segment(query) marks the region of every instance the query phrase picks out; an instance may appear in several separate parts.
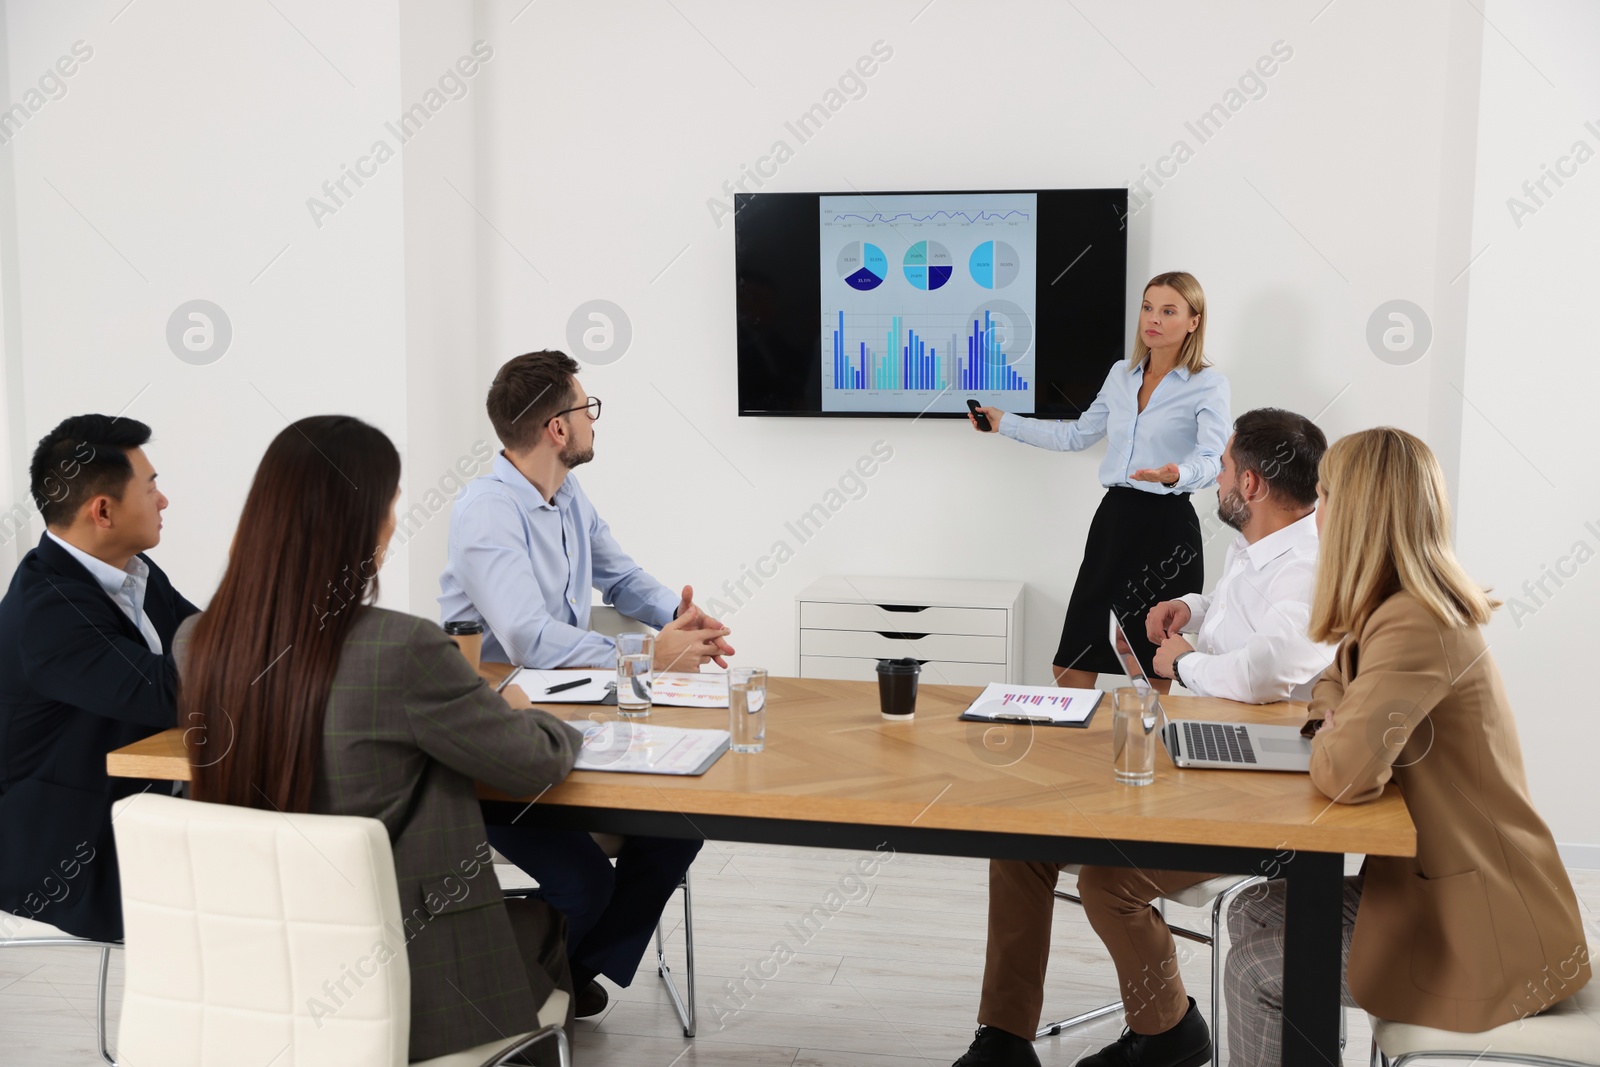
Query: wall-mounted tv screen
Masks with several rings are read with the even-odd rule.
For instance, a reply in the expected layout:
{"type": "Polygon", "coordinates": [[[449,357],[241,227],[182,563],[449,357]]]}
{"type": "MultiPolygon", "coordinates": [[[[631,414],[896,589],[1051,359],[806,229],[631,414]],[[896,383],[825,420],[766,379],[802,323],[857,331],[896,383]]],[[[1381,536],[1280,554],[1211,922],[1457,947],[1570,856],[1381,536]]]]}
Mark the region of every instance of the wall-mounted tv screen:
{"type": "Polygon", "coordinates": [[[964,417],[969,398],[1021,414],[1074,419],[1094,399],[1110,365],[1126,355],[1126,188],[971,192],[740,193],[735,199],[739,415],[858,417],[964,417]]]}

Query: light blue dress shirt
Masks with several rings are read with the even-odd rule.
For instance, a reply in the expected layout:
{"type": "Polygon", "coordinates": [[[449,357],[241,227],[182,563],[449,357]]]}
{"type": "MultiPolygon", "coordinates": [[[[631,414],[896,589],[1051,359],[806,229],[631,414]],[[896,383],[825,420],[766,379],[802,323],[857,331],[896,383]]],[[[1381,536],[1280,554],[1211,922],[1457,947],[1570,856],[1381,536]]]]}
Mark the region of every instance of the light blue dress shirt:
{"type": "Polygon", "coordinates": [[[485,628],[481,659],[541,669],[615,665],[615,640],[589,631],[591,587],[622,614],[659,628],[671,621],[681,598],[639,567],[620,547],[573,475],[569,473],[551,504],[500,452],[488,473],[470,483],[452,508],[447,565],[440,578],[442,622],[480,621],[485,628]]]}
{"type": "Polygon", "coordinates": [[[1076,421],[1062,422],[1025,418],[1006,412],[998,432],[1015,440],[1056,451],[1079,451],[1107,438],[1108,449],[1098,471],[1104,487],[1125,486],[1157,494],[1189,493],[1213,485],[1220,468],[1220,459],[1231,430],[1229,381],[1209,367],[1196,373],[1176,367],[1158,383],[1142,414],[1137,405],[1145,361],[1131,368],[1124,359],[1111,368],[1096,399],[1076,421]],[[1174,487],[1131,479],[1133,472],[1177,462],[1181,476],[1174,487]]]}

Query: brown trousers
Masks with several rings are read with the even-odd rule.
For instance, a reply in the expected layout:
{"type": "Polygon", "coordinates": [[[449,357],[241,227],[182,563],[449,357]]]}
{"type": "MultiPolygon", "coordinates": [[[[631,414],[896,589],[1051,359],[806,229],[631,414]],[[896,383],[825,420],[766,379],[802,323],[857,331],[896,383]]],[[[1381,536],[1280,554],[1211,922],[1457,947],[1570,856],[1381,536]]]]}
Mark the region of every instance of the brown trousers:
{"type": "MultiPolygon", "coordinates": [[[[1106,946],[1115,964],[1128,1026],[1139,1034],[1156,1034],[1175,1026],[1187,1011],[1187,994],[1179,974],[1175,944],[1166,924],[1151,902],[1214,876],[1200,873],[1084,866],[1077,882],[1087,918],[1106,946]]],[[[987,953],[978,1022],[1031,1040],[1039,1027],[1050,944],[1055,889],[1063,864],[991,860],[987,953]]]]}

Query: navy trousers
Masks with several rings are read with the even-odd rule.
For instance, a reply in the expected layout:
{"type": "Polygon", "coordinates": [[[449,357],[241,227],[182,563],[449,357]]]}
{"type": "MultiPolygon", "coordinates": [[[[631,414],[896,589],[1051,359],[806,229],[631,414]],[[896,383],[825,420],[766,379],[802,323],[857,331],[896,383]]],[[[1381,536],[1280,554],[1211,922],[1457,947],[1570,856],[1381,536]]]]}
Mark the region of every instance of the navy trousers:
{"type": "Polygon", "coordinates": [[[632,982],[664,908],[703,844],[701,840],[627,836],[614,865],[587,832],[551,830],[522,825],[494,824],[493,805],[484,805],[490,845],[540,883],[535,895],[566,915],[568,927],[568,955],[576,984],[580,989],[592,976],[603,975],[624,988],[632,982]]]}

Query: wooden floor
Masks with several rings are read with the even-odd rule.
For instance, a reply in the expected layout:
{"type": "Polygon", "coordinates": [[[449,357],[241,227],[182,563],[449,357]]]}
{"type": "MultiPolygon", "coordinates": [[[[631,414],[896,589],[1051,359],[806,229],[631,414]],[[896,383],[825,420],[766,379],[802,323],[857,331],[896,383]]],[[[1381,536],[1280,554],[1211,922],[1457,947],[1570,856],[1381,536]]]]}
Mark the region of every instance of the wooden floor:
{"type": "MultiPolygon", "coordinates": [[[[754,1067],[919,1067],[950,1064],[971,1041],[983,963],[987,868],[983,862],[899,854],[862,884],[849,877],[859,853],[708,843],[693,869],[700,1015],[699,1037],[686,1041],[654,969],[653,952],[629,988],[617,990],[604,1015],[581,1022],[575,1057],[579,1064],[654,1067],[724,1064],[754,1067]],[[763,985],[745,978],[749,996],[731,997],[730,984],[747,972],[773,975],[763,985]],[[772,947],[781,938],[799,951],[772,974],[772,947]],[[819,906],[821,918],[797,938],[794,928],[819,906]],[[853,897],[832,913],[827,903],[853,897]]],[[[94,950],[0,949],[0,1066],[94,1067],[94,950]]],[[[1046,1013],[1058,1018],[1108,1001],[1115,986],[1109,961],[1078,909],[1063,903],[1055,921],[1046,1013]]],[[[1120,1033],[1120,1016],[1110,1016],[1091,1026],[1036,1044],[1041,1062],[1065,1067],[1120,1033]]],[[[1591,938],[1600,941],[1600,871],[1573,871],[1591,938]]],[[[1206,950],[1179,942],[1190,954],[1182,969],[1190,994],[1206,1004],[1210,967],[1206,950]]],[[[1346,1065],[1366,1065],[1368,1032],[1364,1014],[1350,1010],[1346,1065]]],[[[682,908],[676,899],[668,910],[670,960],[682,961],[682,908]]],[[[1173,906],[1172,920],[1204,928],[1205,916],[1173,906]]],[[[121,960],[113,955],[113,1030],[121,960]]]]}

